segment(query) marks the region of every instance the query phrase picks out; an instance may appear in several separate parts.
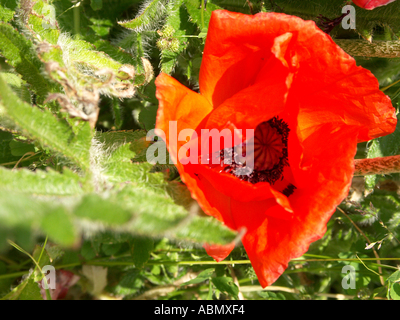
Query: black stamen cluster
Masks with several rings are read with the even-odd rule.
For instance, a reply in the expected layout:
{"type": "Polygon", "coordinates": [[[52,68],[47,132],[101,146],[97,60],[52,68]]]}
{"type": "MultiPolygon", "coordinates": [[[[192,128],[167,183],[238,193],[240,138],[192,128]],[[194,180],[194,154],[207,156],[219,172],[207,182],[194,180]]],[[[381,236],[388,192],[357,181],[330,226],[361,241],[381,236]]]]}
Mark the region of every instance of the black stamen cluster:
{"type": "MultiPolygon", "coordinates": [[[[239,154],[235,151],[235,147],[221,150],[218,155],[221,161],[222,171],[230,173],[240,179],[255,184],[259,182],[267,182],[272,185],[279,179],[283,179],[283,173],[284,167],[289,165],[288,160],[288,152],[287,148],[288,138],[290,130],[287,123],[277,117],[274,117],[266,122],[273,128],[275,128],[278,133],[282,138],[282,142],[285,146],[282,150],[282,155],[279,161],[272,169],[266,170],[258,170],[247,167],[245,163],[240,160],[239,154]]],[[[294,185],[290,184],[281,192],[287,196],[292,194],[296,188],[294,185]]],[[[245,142],[242,146],[243,153],[240,157],[245,157],[245,142]]]]}

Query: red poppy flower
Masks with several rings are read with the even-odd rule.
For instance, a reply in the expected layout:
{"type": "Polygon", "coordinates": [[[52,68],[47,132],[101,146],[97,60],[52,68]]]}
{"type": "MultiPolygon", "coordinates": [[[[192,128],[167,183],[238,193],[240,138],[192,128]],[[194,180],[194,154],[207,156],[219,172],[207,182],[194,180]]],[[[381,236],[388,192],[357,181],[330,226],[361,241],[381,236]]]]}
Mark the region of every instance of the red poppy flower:
{"type": "Polygon", "coordinates": [[[395,0],[353,0],[354,3],[358,6],[365,9],[370,10],[374,9],[374,8],[386,5],[392,2],[397,1],[395,0]]]}
{"type": "MultiPolygon", "coordinates": [[[[199,78],[200,94],[190,90],[168,75],[160,74],[156,79],[158,106],[156,129],[165,133],[164,138],[183,181],[206,214],[213,216],[235,230],[246,230],[242,242],[262,287],[270,285],[284,272],[290,260],[305,253],[311,243],[324,235],[327,222],[337,206],[347,196],[354,169],[353,160],[358,142],[365,141],[393,132],[396,125],[396,115],[389,98],[379,91],[377,79],[367,70],[357,66],[353,58],[348,55],[311,21],[305,21],[297,17],[274,13],[260,13],[252,16],[224,11],[214,11],[210,21],[199,78]],[[188,146],[186,140],[170,141],[170,121],[176,121],[178,133],[184,129],[194,129],[199,135],[202,129],[216,130],[254,129],[254,146],[245,151],[254,155],[254,170],[248,175],[239,175],[235,169],[244,167],[242,155],[233,143],[216,155],[220,161],[218,165],[183,161],[189,154],[177,151],[188,146]],[[225,162],[227,154],[231,162],[225,162]]],[[[223,246],[221,250],[213,245],[206,245],[207,252],[219,261],[228,255],[234,246],[223,246]]],[[[246,148],[248,140],[243,135],[240,146],[246,148]]],[[[203,142],[203,137],[196,140],[203,142]]]]}

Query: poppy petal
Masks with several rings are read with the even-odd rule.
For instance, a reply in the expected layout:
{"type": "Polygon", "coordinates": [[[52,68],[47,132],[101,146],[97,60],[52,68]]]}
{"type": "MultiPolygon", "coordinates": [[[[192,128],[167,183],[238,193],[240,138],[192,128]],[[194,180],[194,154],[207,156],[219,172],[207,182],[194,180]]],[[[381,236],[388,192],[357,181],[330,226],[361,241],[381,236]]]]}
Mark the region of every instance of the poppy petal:
{"type": "Polygon", "coordinates": [[[180,141],[171,142],[169,138],[170,134],[169,125],[171,121],[176,121],[177,127],[177,133],[184,129],[191,128],[195,129],[208,114],[213,109],[205,98],[198,94],[190,90],[168,75],[161,73],[157,78],[155,82],[157,90],[156,95],[159,101],[156,123],[156,129],[165,133],[164,138],[171,156],[174,161],[183,181],[191,191],[192,196],[201,206],[207,213],[222,221],[221,213],[213,207],[209,205],[203,193],[197,184],[196,179],[185,173],[184,166],[177,159],[178,149],[185,143],[180,141]]]}
{"type": "Polygon", "coordinates": [[[313,132],[317,126],[327,123],[334,123],[353,126],[359,126],[360,130],[359,141],[367,141],[377,137],[391,133],[395,130],[397,121],[394,108],[392,106],[390,98],[379,90],[379,83],[370,71],[356,65],[355,60],[347,54],[332,41],[330,37],[323,33],[317,33],[312,38],[312,45],[310,45],[310,37],[298,37],[296,45],[292,48],[297,52],[299,68],[292,85],[289,100],[293,99],[300,104],[299,125],[303,139],[313,132]]]}
{"type": "Polygon", "coordinates": [[[254,80],[254,84],[247,87],[241,90],[226,100],[220,105],[213,110],[205,124],[205,128],[221,130],[225,128],[229,128],[229,123],[233,124],[236,129],[254,129],[262,122],[268,120],[282,112],[284,110],[288,92],[291,84],[292,76],[287,67],[284,66],[281,61],[274,56],[271,56],[254,80]]]}
{"type": "Polygon", "coordinates": [[[358,6],[365,9],[370,10],[374,9],[374,8],[386,5],[395,1],[397,0],[353,0],[354,3],[358,6]]]}
{"type": "MultiPolygon", "coordinates": [[[[285,15],[272,13],[268,15],[258,14],[252,16],[220,10],[215,10],[212,14],[209,26],[200,73],[199,81],[201,94],[208,99],[213,106],[217,107],[229,98],[252,84],[273,53],[272,48],[277,37],[281,36],[290,30],[283,31],[283,26],[297,24],[299,29],[305,22],[299,18],[285,15]]],[[[283,45],[287,44],[287,39],[281,39],[283,45]]]]}
{"type": "Polygon", "coordinates": [[[159,100],[159,104],[156,122],[156,130],[162,130],[165,134],[166,143],[169,151],[175,163],[179,166],[181,165],[177,159],[177,150],[186,142],[178,141],[170,141],[170,124],[172,121],[176,121],[176,130],[175,134],[177,134],[184,129],[195,129],[199,124],[211,111],[212,107],[204,97],[180,84],[178,81],[166,74],[161,73],[157,78],[155,82],[157,90],[156,91],[156,96],[159,100]]]}
{"type": "Polygon", "coordinates": [[[203,247],[206,251],[209,256],[210,256],[218,262],[223,261],[231,252],[234,248],[235,246],[235,242],[234,244],[233,242],[226,245],[217,245],[213,244],[213,245],[208,244],[204,244],[203,247]]]}

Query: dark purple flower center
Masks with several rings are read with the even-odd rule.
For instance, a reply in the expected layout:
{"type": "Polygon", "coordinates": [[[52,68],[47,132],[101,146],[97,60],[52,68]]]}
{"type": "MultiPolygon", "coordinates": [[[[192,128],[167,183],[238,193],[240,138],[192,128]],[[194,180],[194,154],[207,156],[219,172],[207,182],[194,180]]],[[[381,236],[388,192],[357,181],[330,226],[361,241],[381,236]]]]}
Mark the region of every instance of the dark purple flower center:
{"type": "MultiPolygon", "coordinates": [[[[267,121],[261,123],[256,127],[254,135],[254,144],[248,144],[245,143],[231,148],[220,150],[219,154],[221,171],[227,172],[242,180],[255,184],[259,182],[267,182],[273,185],[280,179],[283,180],[283,172],[285,167],[289,166],[288,159],[288,151],[287,147],[288,143],[289,128],[287,123],[277,117],[275,117],[267,121]],[[254,168],[249,168],[247,159],[253,156],[254,168]]],[[[291,195],[297,187],[289,183],[281,192],[287,196],[291,195]]]]}

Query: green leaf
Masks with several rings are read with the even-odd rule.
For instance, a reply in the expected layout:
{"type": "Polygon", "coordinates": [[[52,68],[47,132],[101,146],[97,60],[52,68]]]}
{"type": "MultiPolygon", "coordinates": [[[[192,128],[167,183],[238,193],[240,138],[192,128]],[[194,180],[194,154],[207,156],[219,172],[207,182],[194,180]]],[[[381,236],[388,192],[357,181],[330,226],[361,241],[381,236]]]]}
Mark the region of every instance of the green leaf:
{"type": "Polygon", "coordinates": [[[77,242],[78,233],[73,222],[72,217],[64,208],[59,207],[52,210],[52,212],[43,217],[41,224],[41,230],[46,234],[47,234],[52,241],[58,244],[66,246],[70,246],[77,242]]]}
{"type": "Polygon", "coordinates": [[[400,283],[396,282],[397,283],[393,283],[390,288],[390,297],[394,300],[400,300],[400,283]]]}
{"type": "Polygon", "coordinates": [[[47,146],[56,151],[62,154],[86,171],[89,169],[89,151],[91,144],[92,132],[88,123],[84,123],[78,126],[78,130],[75,134],[71,127],[65,121],[59,120],[48,110],[41,110],[37,107],[33,107],[19,99],[16,95],[5,82],[0,74],[0,107],[13,122],[22,129],[29,136],[39,141],[42,145],[47,146]]]}
{"type": "Polygon", "coordinates": [[[0,215],[0,224],[10,232],[10,235],[17,236],[20,232],[24,233],[27,230],[32,230],[39,231],[43,234],[48,234],[51,241],[67,246],[74,244],[77,236],[77,232],[69,214],[65,208],[56,203],[49,201],[39,200],[31,196],[26,195],[22,193],[12,192],[2,190],[0,197],[0,206],[2,209],[0,215]]]}
{"type": "Polygon", "coordinates": [[[56,20],[56,12],[54,6],[50,4],[45,1],[39,0],[35,2],[32,6],[29,0],[21,0],[21,7],[24,15],[27,29],[31,31],[32,36],[34,36],[37,40],[41,41],[46,40],[49,44],[57,45],[58,39],[61,33],[56,20]]]}
{"type": "Polygon", "coordinates": [[[91,0],[90,2],[90,6],[91,6],[93,10],[98,10],[102,9],[103,6],[102,1],[103,0],[91,0]]]}
{"type": "Polygon", "coordinates": [[[120,282],[116,285],[114,290],[117,295],[128,295],[133,294],[140,290],[143,286],[144,284],[144,280],[141,274],[138,270],[134,269],[135,270],[130,270],[125,273],[120,280],[120,282]]]}
{"type": "Polygon", "coordinates": [[[15,13],[14,10],[10,9],[6,7],[1,4],[0,5],[0,21],[7,22],[8,22],[13,19],[14,13],[15,13]]]}
{"type": "Polygon", "coordinates": [[[142,268],[144,264],[148,261],[154,248],[154,240],[150,238],[144,237],[140,237],[142,238],[134,238],[131,243],[132,245],[132,257],[136,268],[142,268]]]}
{"type": "MultiPolygon", "coordinates": [[[[368,150],[368,158],[382,157],[400,154],[400,125],[396,125],[396,130],[391,134],[373,140],[369,149],[368,150]]],[[[399,123],[400,117],[400,113],[397,117],[399,123]]]]}
{"type": "Polygon", "coordinates": [[[102,222],[109,225],[118,225],[126,223],[130,220],[132,216],[130,212],[124,209],[117,204],[112,201],[103,198],[98,195],[94,194],[89,194],[84,196],[80,204],[74,209],[74,213],[77,217],[89,219],[89,220],[102,222]]]}
{"type": "Polygon", "coordinates": [[[202,17],[201,8],[201,1],[199,0],[184,0],[184,3],[190,16],[190,21],[194,23],[203,31],[202,28],[207,28],[211,17],[212,11],[220,9],[222,9],[219,5],[209,2],[207,2],[207,4],[203,13],[204,25],[203,27],[202,24],[202,20],[201,15],[202,17]]]}
{"type": "MultiPolygon", "coordinates": [[[[115,196],[115,202],[118,203],[127,210],[135,213],[133,218],[129,223],[125,225],[127,231],[140,235],[158,238],[164,236],[171,239],[190,241],[200,243],[206,242],[210,243],[225,244],[231,242],[235,237],[236,233],[228,229],[215,219],[211,217],[199,217],[194,209],[191,214],[182,206],[175,203],[166,192],[165,187],[161,184],[141,184],[140,188],[132,184],[126,184],[115,196]]],[[[155,174],[148,174],[150,176],[155,174]]],[[[157,174],[156,176],[162,177],[157,174]]]]}
{"type": "Polygon", "coordinates": [[[161,33],[161,39],[158,40],[158,44],[162,43],[159,41],[164,41],[161,49],[161,68],[162,72],[170,74],[174,69],[178,59],[178,57],[187,47],[189,42],[186,35],[193,35],[196,31],[195,25],[189,22],[189,16],[186,10],[184,10],[183,5],[184,0],[170,1],[167,6],[167,17],[165,25],[161,33]]]}
{"type": "Polygon", "coordinates": [[[34,152],[35,150],[34,146],[31,144],[26,143],[14,140],[13,139],[10,143],[10,147],[11,153],[13,156],[22,156],[29,152],[34,152]]]}
{"type": "Polygon", "coordinates": [[[50,82],[48,79],[44,77],[41,70],[42,64],[34,52],[33,45],[27,38],[16,30],[11,25],[0,22],[0,54],[6,58],[8,63],[15,68],[15,69],[22,77],[40,97],[39,102],[43,101],[49,92],[53,92],[56,86],[50,82]]]}
{"type": "Polygon", "coordinates": [[[139,120],[140,124],[144,127],[144,129],[148,131],[155,128],[156,119],[158,107],[158,105],[151,105],[147,107],[146,107],[140,112],[139,116],[139,120]]]}
{"type": "Polygon", "coordinates": [[[107,243],[103,243],[101,249],[104,254],[108,256],[111,256],[117,253],[121,248],[121,243],[113,243],[109,244],[107,243]]]}
{"type": "Polygon", "coordinates": [[[234,283],[232,278],[222,276],[224,277],[215,277],[211,279],[212,282],[219,291],[229,293],[227,294],[231,295],[237,299],[238,297],[239,289],[235,283],[234,283]]]}
{"type": "Polygon", "coordinates": [[[28,89],[28,86],[21,76],[10,72],[1,72],[2,75],[5,80],[12,88],[17,94],[20,99],[28,103],[31,103],[31,94],[28,89]]]}
{"type": "Polygon", "coordinates": [[[91,260],[96,257],[97,254],[91,242],[92,241],[84,241],[83,245],[81,246],[80,253],[86,261],[87,260],[91,260]]]}
{"type": "Polygon", "coordinates": [[[146,137],[146,131],[142,130],[132,130],[128,131],[117,131],[101,132],[97,132],[95,137],[99,142],[103,144],[103,149],[108,149],[115,150],[122,145],[135,142],[145,137],[146,137]]]}
{"type": "Polygon", "coordinates": [[[26,169],[11,170],[0,167],[0,190],[7,190],[13,192],[19,192],[29,194],[44,195],[48,196],[53,195],[77,195],[83,192],[81,185],[84,181],[80,177],[69,169],[65,167],[62,174],[50,169],[46,171],[40,170],[39,169],[34,172],[26,169]]]}
{"type": "MultiPolygon", "coordinates": [[[[159,175],[149,173],[152,166],[151,164],[146,162],[138,163],[133,163],[132,159],[139,154],[134,153],[139,152],[148,145],[147,144],[144,138],[146,132],[142,131],[134,131],[136,132],[116,133],[112,133],[104,135],[100,139],[100,141],[115,141],[112,148],[116,148],[104,162],[104,174],[108,177],[109,181],[116,182],[134,181],[137,183],[146,181],[147,184],[155,184],[162,183],[159,175]],[[118,139],[125,139],[120,142],[128,142],[126,143],[121,145],[118,141],[118,139]],[[131,140],[134,143],[129,143],[131,140]]],[[[107,150],[108,143],[104,144],[104,150],[107,150]]]]}
{"type": "Polygon", "coordinates": [[[1,299],[2,300],[43,300],[38,283],[37,283],[33,280],[33,276],[31,276],[27,278],[20,284],[15,288],[6,296],[1,299]]]}
{"type": "Polygon", "coordinates": [[[391,282],[400,282],[400,270],[398,270],[396,271],[387,278],[386,281],[391,282]]]}
{"type": "Polygon", "coordinates": [[[285,296],[281,293],[277,293],[270,291],[261,291],[257,293],[264,299],[269,300],[286,300],[285,296]]]}

